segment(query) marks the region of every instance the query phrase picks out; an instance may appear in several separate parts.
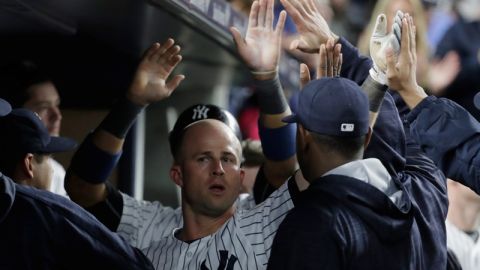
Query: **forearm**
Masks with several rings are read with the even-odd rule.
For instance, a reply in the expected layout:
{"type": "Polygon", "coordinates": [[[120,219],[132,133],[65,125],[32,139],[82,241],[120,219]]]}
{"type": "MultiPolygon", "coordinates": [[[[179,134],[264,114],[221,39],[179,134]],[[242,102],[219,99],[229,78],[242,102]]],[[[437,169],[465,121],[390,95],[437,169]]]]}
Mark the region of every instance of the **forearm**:
{"type": "Polygon", "coordinates": [[[270,78],[266,80],[262,80],[257,77],[254,82],[261,114],[260,115],[259,124],[260,136],[266,161],[263,167],[265,177],[272,186],[277,187],[281,186],[286,180],[295,170],[296,166],[295,145],[295,125],[287,124],[281,121],[283,118],[291,114],[291,112],[283,92],[283,91],[277,75],[274,79],[270,78]],[[279,147],[280,144],[284,147],[279,147]]]}
{"type": "Polygon", "coordinates": [[[399,91],[398,92],[401,97],[410,110],[412,110],[428,96],[425,92],[424,89],[419,86],[417,86],[417,88],[413,90],[409,90],[399,91]]]}
{"type": "Polygon", "coordinates": [[[65,182],[65,187],[72,200],[85,207],[89,207],[105,200],[108,194],[107,190],[105,186],[105,182],[112,172],[120,158],[125,136],[132,125],[143,108],[134,104],[125,98],[116,103],[110,112],[96,130],[84,140],[78,150],[74,155],[65,182]]]}
{"type": "Polygon", "coordinates": [[[370,117],[369,122],[371,129],[374,126],[380,110],[381,105],[383,101],[387,88],[387,86],[379,83],[374,80],[369,75],[364,82],[361,87],[363,91],[367,94],[369,101],[369,105],[370,117]]]}

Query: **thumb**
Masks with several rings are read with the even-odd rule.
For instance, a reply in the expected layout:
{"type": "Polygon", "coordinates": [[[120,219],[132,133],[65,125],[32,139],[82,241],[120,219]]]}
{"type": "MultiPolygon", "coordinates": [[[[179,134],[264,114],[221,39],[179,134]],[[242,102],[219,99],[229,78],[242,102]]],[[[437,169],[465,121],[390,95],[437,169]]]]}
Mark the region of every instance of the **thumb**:
{"type": "Polygon", "coordinates": [[[174,91],[184,79],[186,77],[183,75],[176,75],[169,81],[166,84],[167,89],[170,91],[169,96],[173,90],[174,91]]]}
{"type": "Polygon", "coordinates": [[[387,22],[385,14],[381,13],[383,14],[378,15],[376,21],[376,22],[372,35],[372,37],[382,37],[386,35],[387,33],[387,22]]]}
{"type": "Polygon", "coordinates": [[[317,53],[319,52],[319,48],[313,48],[307,44],[304,40],[300,38],[301,39],[296,39],[291,42],[290,45],[290,50],[294,50],[297,49],[305,53],[317,53]]]}
{"type": "Polygon", "coordinates": [[[300,90],[311,80],[310,75],[309,69],[307,65],[303,63],[301,63],[300,66],[300,90]]]}
{"type": "Polygon", "coordinates": [[[238,50],[239,50],[244,47],[244,42],[240,32],[236,27],[231,27],[230,30],[231,33],[234,41],[236,45],[238,50]]]}

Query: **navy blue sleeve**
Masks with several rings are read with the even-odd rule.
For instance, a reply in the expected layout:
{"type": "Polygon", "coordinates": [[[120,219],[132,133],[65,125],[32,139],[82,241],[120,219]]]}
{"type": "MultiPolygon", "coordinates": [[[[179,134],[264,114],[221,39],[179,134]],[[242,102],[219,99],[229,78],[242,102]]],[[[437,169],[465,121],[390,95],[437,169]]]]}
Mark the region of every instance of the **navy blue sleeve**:
{"type": "MultiPolygon", "coordinates": [[[[405,169],[401,176],[408,175],[411,182],[405,185],[421,210],[425,211],[424,216],[432,222],[431,229],[435,231],[445,230],[444,221],[446,218],[448,207],[447,188],[446,177],[422,149],[420,145],[410,136],[406,136],[406,162],[405,169]]],[[[407,179],[408,177],[401,177],[401,179],[407,179]]]]}
{"type": "MultiPolygon", "coordinates": [[[[364,158],[378,158],[387,169],[392,176],[404,169],[405,163],[405,135],[402,122],[399,115],[395,102],[389,92],[386,92],[383,102],[373,129],[372,139],[365,151],[364,158]]],[[[338,42],[342,45],[343,63],[341,72],[341,76],[352,80],[361,85],[369,74],[369,70],[373,63],[371,59],[360,54],[358,50],[344,38],[340,38],[338,42]]]]}
{"type": "Polygon", "coordinates": [[[0,250],[2,254],[1,269],[138,269],[153,269],[152,265],[141,251],[132,247],[118,235],[112,232],[100,223],[91,215],[79,206],[67,199],[49,192],[7,182],[3,181],[13,187],[9,189],[10,197],[14,199],[9,210],[0,223],[0,250]]]}
{"type": "Polygon", "coordinates": [[[360,54],[357,48],[356,48],[350,43],[345,39],[342,36],[339,40],[339,42],[342,46],[343,62],[340,76],[355,81],[360,86],[369,75],[369,71],[373,64],[372,60],[368,57],[360,54]]]}
{"type": "Polygon", "coordinates": [[[410,132],[412,137],[420,144],[422,148],[437,165],[448,177],[456,180],[469,187],[477,193],[480,193],[480,123],[473,118],[466,110],[456,103],[447,99],[441,98],[437,98],[432,96],[423,100],[408,116],[408,120],[411,124],[410,132]]]}

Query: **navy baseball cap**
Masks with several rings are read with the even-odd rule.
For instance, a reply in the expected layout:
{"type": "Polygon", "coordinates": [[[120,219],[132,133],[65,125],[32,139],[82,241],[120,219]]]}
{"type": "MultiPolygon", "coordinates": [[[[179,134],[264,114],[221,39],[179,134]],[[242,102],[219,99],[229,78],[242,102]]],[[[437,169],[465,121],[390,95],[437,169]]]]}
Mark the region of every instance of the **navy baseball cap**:
{"type": "Polygon", "coordinates": [[[341,77],[328,77],[310,81],[299,94],[298,107],[296,113],[284,118],[283,121],[289,123],[299,122],[306,129],[319,134],[326,135],[346,137],[357,137],[362,136],[368,133],[369,125],[369,104],[367,96],[355,82],[341,77]]]}
{"type": "Polygon", "coordinates": [[[11,108],[10,104],[6,101],[0,98],[0,117],[3,116],[4,116],[10,113],[11,112],[11,108]]]}
{"type": "Polygon", "coordinates": [[[169,140],[171,153],[175,155],[182,140],[185,130],[194,123],[202,120],[209,119],[213,119],[218,120],[222,122],[232,129],[232,130],[240,142],[242,139],[241,132],[237,121],[235,118],[230,112],[215,105],[207,104],[196,104],[189,107],[182,112],[178,118],[172,130],[169,135],[169,140]]]}
{"type": "Polygon", "coordinates": [[[32,153],[47,154],[68,151],[74,149],[77,145],[75,141],[70,138],[50,136],[44,124],[36,113],[26,109],[21,108],[10,111],[12,112],[4,117],[0,118],[0,145],[3,149],[13,151],[21,151],[27,153],[32,153]]]}

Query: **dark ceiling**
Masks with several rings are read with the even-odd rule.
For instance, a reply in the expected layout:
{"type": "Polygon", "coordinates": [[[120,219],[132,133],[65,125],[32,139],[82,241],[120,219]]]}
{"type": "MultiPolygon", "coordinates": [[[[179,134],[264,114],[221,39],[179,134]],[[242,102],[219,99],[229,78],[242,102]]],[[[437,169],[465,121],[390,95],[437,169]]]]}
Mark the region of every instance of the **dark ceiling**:
{"type": "Polygon", "coordinates": [[[245,70],[239,63],[233,52],[231,41],[225,38],[224,33],[212,39],[205,34],[200,23],[193,21],[177,10],[167,6],[163,7],[139,0],[0,0],[0,66],[24,59],[30,59],[50,73],[62,97],[62,106],[67,108],[82,107],[99,108],[108,107],[114,99],[123,93],[127,87],[143,50],[156,41],[162,41],[169,37],[173,37],[182,45],[183,64],[176,69],[191,78],[185,86],[193,85],[197,88],[214,87],[219,78],[215,78],[215,74],[202,74],[205,65],[218,69],[230,68],[236,73],[242,74],[245,70]]]}

